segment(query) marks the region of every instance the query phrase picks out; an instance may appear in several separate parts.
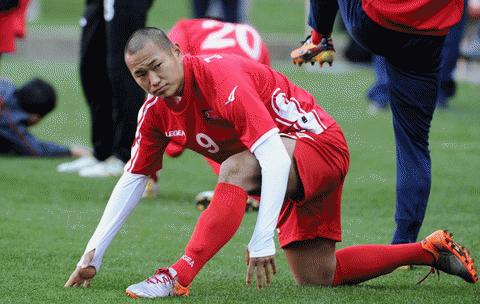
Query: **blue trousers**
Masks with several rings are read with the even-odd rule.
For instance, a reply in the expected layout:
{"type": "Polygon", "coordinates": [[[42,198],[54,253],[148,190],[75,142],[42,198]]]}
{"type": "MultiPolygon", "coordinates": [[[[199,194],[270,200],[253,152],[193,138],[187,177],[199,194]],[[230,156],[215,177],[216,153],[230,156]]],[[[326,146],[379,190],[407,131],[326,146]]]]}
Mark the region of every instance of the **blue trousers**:
{"type": "MultiPolygon", "coordinates": [[[[361,0],[338,0],[339,10],[347,30],[353,39],[362,46],[376,54],[386,58],[386,70],[390,86],[389,91],[396,147],[396,210],[395,214],[396,228],[393,237],[392,243],[402,243],[415,242],[425,214],[431,186],[431,162],[428,142],[430,126],[434,111],[440,83],[439,72],[441,53],[445,37],[417,35],[398,32],[384,28],[373,21],[366,15],[362,8],[361,0]]],[[[311,12],[313,21],[318,13],[315,8],[317,1],[311,0],[311,12]]]]}
{"type": "MultiPolygon", "coordinates": [[[[453,74],[455,70],[456,64],[459,54],[460,43],[463,36],[467,15],[465,12],[461,21],[451,29],[445,39],[445,42],[442,50],[440,74],[440,89],[437,98],[437,105],[444,106],[448,106],[448,99],[454,96],[456,91],[456,86],[453,78],[453,74]]],[[[388,77],[386,67],[386,59],[381,56],[373,56],[373,64],[376,76],[376,80],[367,93],[368,98],[378,106],[383,108],[387,106],[390,98],[389,94],[388,77]]],[[[466,8],[468,1],[464,2],[466,8]]]]}

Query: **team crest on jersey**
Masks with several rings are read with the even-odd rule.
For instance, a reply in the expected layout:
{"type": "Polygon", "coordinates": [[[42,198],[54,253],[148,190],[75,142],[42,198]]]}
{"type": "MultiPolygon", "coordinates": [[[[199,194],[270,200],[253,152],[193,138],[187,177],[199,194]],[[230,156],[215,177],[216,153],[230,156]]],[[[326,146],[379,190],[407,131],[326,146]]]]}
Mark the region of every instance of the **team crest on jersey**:
{"type": "Polygon", "coordinates": [[[208,109],[206,110],[202,110],[203,115],[206,120],[220,120],[221,118],[219,114],[217,112],[212,109],[208,109]]]}

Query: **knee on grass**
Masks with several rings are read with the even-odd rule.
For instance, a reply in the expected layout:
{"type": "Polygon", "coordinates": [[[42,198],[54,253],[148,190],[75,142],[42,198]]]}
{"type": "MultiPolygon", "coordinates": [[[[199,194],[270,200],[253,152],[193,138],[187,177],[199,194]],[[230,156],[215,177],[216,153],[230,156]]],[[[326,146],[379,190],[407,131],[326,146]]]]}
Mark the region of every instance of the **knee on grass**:
{"type": "Polygon", "coordinates": [[[311,273],[307,272],[302,274],[294,274],[294,279],[296,284],[300,286],[314,286],[331,287],[333,283],[334,273],[333,271],[325,270],[325,271],[318,273],[311,273]]]}

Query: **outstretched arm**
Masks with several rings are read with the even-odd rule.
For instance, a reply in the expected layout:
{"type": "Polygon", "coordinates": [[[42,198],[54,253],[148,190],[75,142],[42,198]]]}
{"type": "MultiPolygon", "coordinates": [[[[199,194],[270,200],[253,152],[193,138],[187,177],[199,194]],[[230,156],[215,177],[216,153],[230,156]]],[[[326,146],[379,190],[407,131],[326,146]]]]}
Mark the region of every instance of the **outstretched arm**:
{"type": "Polygon", "coordinates": [[[0,135],[9,143],[9,147],[16,153],[20,155],[28,156],[51,157],[71,156],[71,152],[69,148],[55,143],[41,140],[31,134],[26,126],[22,124],[11,124],[6,128],[0,129],[0,135]]]}
{"type": "Polygon", "coordinates": [[[104,253],[130,214],[139,202],[145,188],[148,178],[147,176],[125,172],[117,183],[113,191],[100,221],[95,231],[87,245],[85,251],[77,265],[76,269],[72,274],[64,287],[78,286],[82,284],[87,287],[90,279],[94,276],[99,269],[101,265],[104,253]]]}
{"type": "Polygon", "coordinates": [[[270,267],[272,273],[276,274],[274,234],[275,229],[284,199],[287,187],[289,170],[291,166],[291,159],[277,131],[256,147],[253,152],[261,167],[261,196],[259,212],[253,235],[248,245],[246,284],[250,284],[256,267],[257,285],[260,289],[263,285],[263,275],[265,274],[266,283],[269,284],[271,279],[270,272],[270,267]]]}

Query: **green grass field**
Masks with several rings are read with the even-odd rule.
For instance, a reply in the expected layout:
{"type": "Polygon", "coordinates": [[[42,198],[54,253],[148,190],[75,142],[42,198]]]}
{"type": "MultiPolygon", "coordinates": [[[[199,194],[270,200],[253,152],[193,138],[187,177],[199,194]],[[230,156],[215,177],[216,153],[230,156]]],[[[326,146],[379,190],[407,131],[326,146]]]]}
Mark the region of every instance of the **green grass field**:
{"type": "MultiPolygon", "coordinates": [[[[188,151],[177,160],[167,159],[160,175],[160,192],[158,198],[141,202],[108,250],[101,270],[89,289],[64,289],[63,285],[74,268],[101,215],[116,179],[83,179],[75,175],[56,173],[55,166],[70,159],[40,159],[0,156],[0,303],[136,303],[122,293],[126,287],[151,275],[156,268],[171,264],[180,256],[200,213],[194,208],[193,198],[198,192],[213,188],[216,179],[202,158],[188,151]]],[[[342,126],[351,149],[351,165],[344,189],[342,215],[343,239],[338,248],[361,243],[389,243],[394,228],[393,219],[395,196],[395,152],[390,113],[386,112],[373,117],[368,115],[364,93],[374,78],[369,70],[358,70],[342,74],[312,73],[279,62],[274,66],[315,95],[321,104],[342,126]]],[[[279,271],[270,288],[259,291],[244,285],[245,266],[243,262],[244,249],[253,231],[256,215],[248,213],[237,234],[200,273],[192,285],[190,298],[164,299],[156,302],[178,303],[408,303],[480,303],[480,285],[469,285],[458,278],[442,275],[439,281],[433,276],[419,286],[414,285],[429,269],[424,267],[409,271],[399,271],[354,287],[316,288],[295,286],[281,249],[277,253],[279,271]]],[[[457,94],[449,111],[438,111],[435,115],[431,132],[431,146],[433,166],[433,182],[427,214],[420,236],[425,236],[437,229],[448,229],[454,232],[457,240],[469,248],[474,258],[480,258],[480,126],[479,85],[460,83],[457,94]]],[[[90,120],[79,84],[77,65],[73,62],[32,61],[24,58],[7,57],[1,59],[0,74],[20,84],[37,74],[53,82],[58,89],[59,101],[57,109],[32,131],[40,137],[66,144],[78,143],[88,145],[90,120]]],[[[252,0],[251,21],[264,33],[303,33],[303,0],[252,0]]],[[[43,0],[43,13],[34,25],[76,25],[82,13],[83,0],[43,0]]],[[[190,16],[188,1],[172,1],[156,0],[148,22],[167,28],[180,16],[190,16]]]]}
{"type": "MultiPolygon", "coordinates": [[[[116,303],[133,302],[122,294],[125,287],[150,275],[155,268],[173,263],[182,253],[199,213],[194,207],[192,199],[196,193],[214,187],[215,178],[201,158],[191,153],[186,153],[178,160],[167,159],[160,178],[160,196],[156,199],[142,201],[106,253],[102,269],[88,290],[62,288],[64,283],[73,269],[98,221],[116,179],[83,179],[75,175],[60,174],[55,171],[56,165],[68,159],[45,160],[13,157],[0,157],[0,171],[3,176],[0,183],[0,263],[2,271],[0,303],[116,303]]],[[[393,229],[394,195],[395,176],[393,136],[389,112],[371,118],[366,112],[365,90],[373,79],[369,71],[358,71],[345,74],[313,74],[285,65],[275,66],[317,96],[319,101],[342,125],[351,149],[351,166],[344,190],[343,209],[343,241],[339,247],[360,243],[389,243],[393,229]]],[[[390,275],[353,287],[331,288],[301,288],[294,285],[281,250],[277,254],[280,269],[271,287],[261,291],[244,286],[243,250],[253,231],[256,214],[247,214],[238,233],[202,271],[192,285],[192,296],[188,299],[167,299],[168,302],[209,303],[257,302],[268,303],[454,303],[479,303],[480,288],[444,274],[439,281],[431,278],[418,287],[414,284],[428,269],[424,267],[411,271],[397,271],[390,275]]],[[[431,145],[433,164],[433,185],[426,219],[420,234],[424,236],[439,228],[447,228],[456,233],[457,239],[471,249],[474,258],[480,255],[479,195],[480,139],[478,96],[479,87],[462,83],[449,111],[440,111],[435,115],[431,135],[431,145]]],[[[89,117],[79,88],[76,64],[69,63],[36,62],[7,58],[2,65],[3,74],[19,83],[36,74],[42,74],[58,86],[60,100],[58,109],[33,131],[39,136],[67,144],[75,142],[88,144],[89,117]]]]}
{"type": "MultiPolygon", "coordinates": [[[[303,33],[304,27],[304,0],[251,0],[249,20],[256,25],[261,32],[290,33],[303,33]]],[[[42,13],[33,25],[77,25],[81,15],[83,14],[84,0],[42,0],[40,5],[42,13]]],[[[149,16],[148,23],[163,28],[170,28],[176,21],[180,17],[188,18],[193,17],[190,0],[171,1],[163,0],[155,0],[149,12],[149,16]]]]}

